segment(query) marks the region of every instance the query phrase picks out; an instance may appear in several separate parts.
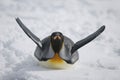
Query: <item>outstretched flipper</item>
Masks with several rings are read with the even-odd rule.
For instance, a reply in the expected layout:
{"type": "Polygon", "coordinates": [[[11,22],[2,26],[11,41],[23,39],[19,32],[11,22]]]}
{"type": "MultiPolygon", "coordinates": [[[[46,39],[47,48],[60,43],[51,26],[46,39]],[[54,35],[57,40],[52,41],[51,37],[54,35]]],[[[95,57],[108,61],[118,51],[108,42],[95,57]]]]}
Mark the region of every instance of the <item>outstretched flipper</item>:
{"type": "Polygon", "coordinates": [[[74,44],[71,50],[71,53],[73,53],[78,49],[88,43],[94,39],[104,31],[105,27],[104,25],[97,30],[97,31],[85,38],[79,41],[74,44]]]}
{"type": "Polygon", "coordinates": [[[28,36],[41,48],[42,46],[40,39],[31,32],[22,22],[19,18],[16,18],[16,20],[19,25],[28,36]]]}

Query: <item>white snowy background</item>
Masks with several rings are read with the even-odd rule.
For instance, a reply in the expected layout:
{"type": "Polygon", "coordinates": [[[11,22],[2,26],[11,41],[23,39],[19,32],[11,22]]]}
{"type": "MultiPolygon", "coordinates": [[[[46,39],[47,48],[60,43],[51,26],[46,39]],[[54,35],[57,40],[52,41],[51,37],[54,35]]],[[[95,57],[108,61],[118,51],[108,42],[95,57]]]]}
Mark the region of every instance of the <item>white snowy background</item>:
{"type": "Polygon", "coordinates": [[[120,1],[118,0],[0,0],[0,80],[120,80],[120,26],[120,1]],[[83,47],[78,50],[80,58],[79,60],[76,64],[75,63],[73,68],[61,70],[48,69],[43,67],[39,65],[39,61],[34,57],[34,51],[36,47],[35,43],[30,39],[28,37],[22,30],[18,25],[15,20],[16,17],[19,17],[28,28],[41,39],[42,39],[49,35],[53,32],[55,31],[59,31],[63,33],[65,35],[69,37],[75,42],[79,40],[84,38],[95,31],[100,27],[103,25],[106,25],[106,28],[104,32],[98,37],[95,40],[83,47]]]}

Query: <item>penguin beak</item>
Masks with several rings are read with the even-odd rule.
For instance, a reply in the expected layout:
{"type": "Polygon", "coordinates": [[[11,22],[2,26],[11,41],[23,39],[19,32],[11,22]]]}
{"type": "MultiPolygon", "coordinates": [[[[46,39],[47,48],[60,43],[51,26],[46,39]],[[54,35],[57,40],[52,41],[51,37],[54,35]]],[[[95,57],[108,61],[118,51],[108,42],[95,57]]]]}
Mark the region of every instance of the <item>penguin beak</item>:
{"type": "Polygon", "coordinates": [[[56,36],[52,39],[57,40],[61,40],[61,37],[60,36],[56,36]]]}

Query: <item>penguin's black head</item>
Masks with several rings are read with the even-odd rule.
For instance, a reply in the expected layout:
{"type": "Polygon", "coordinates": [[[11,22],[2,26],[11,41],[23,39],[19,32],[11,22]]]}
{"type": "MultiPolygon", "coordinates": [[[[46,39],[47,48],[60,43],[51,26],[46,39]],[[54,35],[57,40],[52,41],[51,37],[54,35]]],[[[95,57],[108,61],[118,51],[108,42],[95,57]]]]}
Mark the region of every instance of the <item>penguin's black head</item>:
{"type": "Polygon", "coordinates": [[[51,34],[51,45],[53,49],[53,50],[55,53],[59,53],[61,49],[63,44],[64,38],[63,34],[60,32],[55,32],[51,34]]]}

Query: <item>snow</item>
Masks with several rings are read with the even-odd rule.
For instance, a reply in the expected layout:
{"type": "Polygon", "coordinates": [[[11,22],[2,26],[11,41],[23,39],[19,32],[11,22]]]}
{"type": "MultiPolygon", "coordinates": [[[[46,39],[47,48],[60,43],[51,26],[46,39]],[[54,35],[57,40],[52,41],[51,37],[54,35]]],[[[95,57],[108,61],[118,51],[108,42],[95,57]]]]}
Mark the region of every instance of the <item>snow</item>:
{"type": "Polygon", "coordinates": [[[0,80],[74,80],[120,80],[120,44],[120,27],[119,29],[120,23],[120,7],[119,5],[120,1],[118,0],[1,0],[0,3],[0,80]],[[69,37],[75,42],[83,38],[97,30],[100,26],[105,25],[106,25],[106,28],[104,32],[98,37],[95,40],[83,47],[78,50],[80,58],[78,62],[71,68],[62,70],[52,69],[45,68],[40,65],[38,60],[34,57],[34,51],[36,47],[36,46],[32,40],[27,37],[27,36],[18,25],[15,20],[16,17],[19,17],[28,28],[41,39],[42,39],[49,35],[53,32],[56,31],[60,31],[65,35],[69,37]]]}

